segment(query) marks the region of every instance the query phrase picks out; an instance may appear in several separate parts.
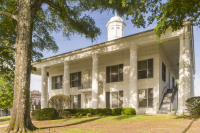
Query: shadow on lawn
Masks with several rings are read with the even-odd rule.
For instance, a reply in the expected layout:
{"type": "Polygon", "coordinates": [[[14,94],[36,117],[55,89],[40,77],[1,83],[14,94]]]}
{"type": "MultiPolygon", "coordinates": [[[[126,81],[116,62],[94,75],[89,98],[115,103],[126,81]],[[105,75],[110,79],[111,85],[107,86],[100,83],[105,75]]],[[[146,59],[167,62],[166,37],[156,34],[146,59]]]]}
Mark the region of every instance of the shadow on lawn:
{"type": "Polygon", "coordinates": [[[188,126],[182,133],[186,133],[190,128],[192,125],[194,121],[198,120],[198,118],[193,118],[193,119],[188,126]]]}
{"type": "Polygon", "coordinates": [[[142,117],[146,117],[151,116],[153,115],[141,115],[143,116],[135,115],[128,115],[124,116],[119,116],[113,119],[118,120],[127,120],[132,118],[141,119],[142,117]]]}
{"type": "Polygon", "coordinates": [[[74,125],[83,124],[84,123],[94,121],[102,118],[104,117],[97,117],[99,118],[95,118],[82,121],[70,124],[59,126],[43,127],[38,129],[45,129],[54,128],[65,127],[74,125]]]}

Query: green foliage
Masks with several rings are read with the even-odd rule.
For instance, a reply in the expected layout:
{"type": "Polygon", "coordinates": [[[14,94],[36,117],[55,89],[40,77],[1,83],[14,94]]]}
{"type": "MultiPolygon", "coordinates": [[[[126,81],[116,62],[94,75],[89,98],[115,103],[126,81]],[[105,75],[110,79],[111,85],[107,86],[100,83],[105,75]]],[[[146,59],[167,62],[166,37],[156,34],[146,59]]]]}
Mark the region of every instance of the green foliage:
{"type": "Polygon", "coordinates": [[[81,113],[78,117],[78,118],[82,118],[82,114],[81,113]]]}
{"type": "Polygon", "coordinates": [[[128,108],[123,108],[121,112],[121,115],[136,115],[136,112],[134,108],[132,108],[126,107],[128,108]]]}
{"type": "Polygon", "coordinates": [[[52,108],[43,108],[45,109],[38,110],[36,113],[35,118],[38,120],[51,120],[58,116],[59,115],[56,109],[52,108]]]}
{"type": "Polygon", "coordinates": [[[0,108],[7,109],[11,108],[13,105],[13,93],[14,89],[13,78],[12,74],[9,75],[9,74],[6,75],[10,78],[5,78],[5,77],[0,75],[1,76],[0,79],[0,108]],[[12,80],[10,80],[8,79],[12,79],[12,80]]]}
{"type": "Polygon", "coordinates": [[[99,113],[98,116],[103,116],[103,114],[101,113],[99,113]]]}
{"type": "Polygon", "coordinates": [[[87,113],[86,117],[87,116],[88,117],[92,117],[92,113],[87,113]]]}
{"type": "Polygon", "coordinates": [[[121,115],[122,108],[116,108],[112,110],[112,114],[113,116],[120,115],[121,115]]]}
{"type": "Polygon", "coordinates": [[[190,113],[192,115],[196,116],[200,116],[200,97],[193,97],[186,100],[186,105],[187,109],[190,113]]]}
{"type": "Polygon", "coordinates": [[[35,111],[31,112],[31,117],[34,119],[36,119],[36,113],[41,110],[33,110],[35,111]]]}
{"type": "Polygon", "coordinates": [[[100,108],[96,108],[98,109],[93,109],[92,112],[93,115],[99,115],[99,112],[100,114],[102,109],[100,108]]]}
{"type": "Polygon", "coordinates": [[[71,115],[69,111],[62,111],[60,116],[61,118],[65,118],[66,119],[71,117],[71,115]]]}
{"type": "Polygon", "coordinates": [[[105,108],[101,110],[101,112],[104,116],[111,115],[112,115],[112,110],[109,108],[105,108]]]}
{"type": "Polygon", "coordinates": [[[72,114],[76,114],[77,113],[77,109],[64,109],[64,111],[69,111],[71,115],[72,114]]]}

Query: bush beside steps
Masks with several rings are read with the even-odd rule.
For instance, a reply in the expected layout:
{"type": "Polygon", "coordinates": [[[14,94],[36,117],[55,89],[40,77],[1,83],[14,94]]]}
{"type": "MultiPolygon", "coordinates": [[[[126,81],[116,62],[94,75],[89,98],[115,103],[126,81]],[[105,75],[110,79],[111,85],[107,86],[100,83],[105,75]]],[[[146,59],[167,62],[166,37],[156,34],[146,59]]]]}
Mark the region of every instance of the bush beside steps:
{"type": "MultiPolygon", "coordinates": [[[[116,108],[112,109],[108,108],[100,109],[102,108],[93,109],[87,108],[89,109],[66,109],[61,113],[61,117],[66,119],[67,118],[71,118],[69,117],[74,116],[76,118],[81,118],[83,116],[92,117],[93,115],[98,116],[107,116],[111,115],[115,116],[120,115],[136,115],[136,112],[134,108],[130,108],[128,107],[126,108],[116,108]]],[[[36,110],[31,114],[33,119],[40,120],[50,120],[54,119],[59,116],[58,111],[56,109],[52,108],[43,108],[45,109],[37,110],[36,110]]]]}

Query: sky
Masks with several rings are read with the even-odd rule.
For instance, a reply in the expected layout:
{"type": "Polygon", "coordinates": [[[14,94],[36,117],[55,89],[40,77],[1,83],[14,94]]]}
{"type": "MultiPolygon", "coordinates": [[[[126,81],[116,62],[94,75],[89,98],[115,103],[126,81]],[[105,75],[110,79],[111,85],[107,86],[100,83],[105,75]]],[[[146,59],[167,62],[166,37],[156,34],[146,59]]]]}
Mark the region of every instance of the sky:
{"type": "MultiPolygon", "coordinates": [[[[54,33],[50,34],[54,37],[59,49],[57,53],[53,53],[52,51],[45,51],[43,52],[44,58],[50,57],[53,56],[71,51],[90,46],[104,42],[106,42],[108,37],[107,36],[107,30],[106,25],[109,20],[114,16],[114,14],[106,12],[105,12],[101,14],[99,13],[94,13],[90,14],[94,19],[96,23],[96,26],[100,28],[102,33],[100,36],[98,36],[97,40],[93,42],[92,41],[85,38],[83,37],[85,36],[76,35],[72,36],[70,40],[66,39],[68,38],[63,37],[62,32],[55,34],[57,33],[54,33]]],[[[200,40],[200,36],[199,38],[200,33],[200,29],[198,27],[194,27],[194,35],[195,55],[195,62],[196,68],[195,81],[194,80],[195,86],[195,96],[200,96],[200,54],[199,49],[200,51],[200,44],[199,46],[200,40]]],[[[152,29],[154,29],[156,26],[156,22],[149,26],[144,29],[145,28],[141,28],[133,27],[133,23],[132,25],[131,20],[127,20],[123,17],[121,18],[126,22],[125,32],[125,36],[126,36],[137,33],[152,29]]],[[[31,78],[31,84],[30,89],[33,90],[37,90],[41,91],[41,76],[33,75],[32,73],[31,78]]]]}

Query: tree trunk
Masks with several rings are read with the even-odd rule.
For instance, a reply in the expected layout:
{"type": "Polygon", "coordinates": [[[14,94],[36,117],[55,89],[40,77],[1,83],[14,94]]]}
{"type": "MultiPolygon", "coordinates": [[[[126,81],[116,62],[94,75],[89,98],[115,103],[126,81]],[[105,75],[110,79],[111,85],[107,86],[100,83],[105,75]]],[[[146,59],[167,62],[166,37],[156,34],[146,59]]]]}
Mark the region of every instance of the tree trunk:
{"type": "Polygon", "coordinates": [[[37,128],[32,124],[30,117],[29,99],[30,95],[30,84],[31,64],[31,59],[32,39],[33,19],[34,18],[33,13],[33,11],[31,5],[31,0],[18,0],[19,3],[18,21],[16,29],[17,29],[17,37],[15,47],[16,52],[15,63],[15,70],[14,91],[14,98],[12,112],[11,119],[8,127],[6,131],[7,132],[12,132],[10,131],[17,132],[21,132],[23,133],[28,131],[26,130],[33,130],[37,128]]]}

